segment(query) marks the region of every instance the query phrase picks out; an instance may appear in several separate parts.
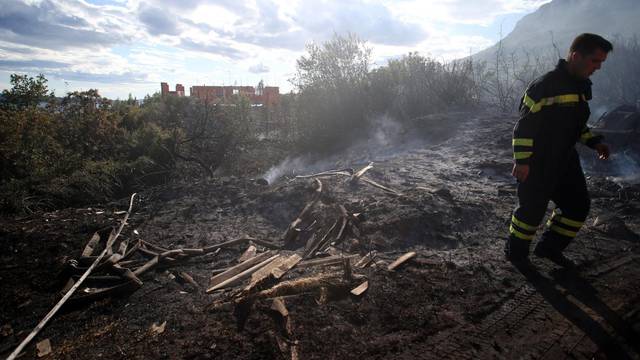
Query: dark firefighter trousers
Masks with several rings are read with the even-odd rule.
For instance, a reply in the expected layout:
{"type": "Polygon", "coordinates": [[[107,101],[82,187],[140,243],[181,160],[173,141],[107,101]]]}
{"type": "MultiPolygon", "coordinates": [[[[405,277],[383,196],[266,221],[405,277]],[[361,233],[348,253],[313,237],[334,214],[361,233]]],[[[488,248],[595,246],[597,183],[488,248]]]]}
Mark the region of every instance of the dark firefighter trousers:
{"type": "Polygon", "coordinates": [[[549,200],[553,201],[556,207],[548,221],[541,240],[537,246],[547,251],[562,252],[575,237],[582,226],[588,214],[590,206],[590,200],[584,175],[577,154],[572,156],[564,172],[555,182],[554,186],[542,185],[539,177],[532,178],[518,185],[517,193],[519,203],[512,216],[510,228],[510,237],[509,241],[512,255],[517,256],[528,256],[529,247],[547,210],[549,200]]]}

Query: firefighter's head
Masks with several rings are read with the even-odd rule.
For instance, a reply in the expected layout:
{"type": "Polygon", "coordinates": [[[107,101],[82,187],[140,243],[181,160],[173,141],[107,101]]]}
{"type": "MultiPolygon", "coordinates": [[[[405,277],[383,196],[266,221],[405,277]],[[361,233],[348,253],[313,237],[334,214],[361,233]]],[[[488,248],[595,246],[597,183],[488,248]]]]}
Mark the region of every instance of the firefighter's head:
{"type": "Polygon", "coordinates": [[[579,78],[584,79],[588,79],[596,70],[600,69],[601,65],[606,59],[609,52],[613,50],[613,45],[607,40],[597,34],[584,33],[575,38],[571,45],[567,59],[570,73],[579,78]]]}

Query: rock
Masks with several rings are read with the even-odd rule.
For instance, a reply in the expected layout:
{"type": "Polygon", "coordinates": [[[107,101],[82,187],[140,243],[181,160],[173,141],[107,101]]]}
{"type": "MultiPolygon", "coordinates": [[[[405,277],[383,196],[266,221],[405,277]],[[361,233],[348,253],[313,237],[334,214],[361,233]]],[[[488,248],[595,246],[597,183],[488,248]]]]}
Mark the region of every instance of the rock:
{"type": "Polygon", "coordinates": [[[150,331],[152,335],[156,335],[161,334],[164,332],[166,327],[167,321],[163,321],[159,326],[157,323],[153,323],[151,326],[150,331]]]}
{"type": "Polygon", "coordinates": [[[41,341],[36,344],[37,352],[37,356],[39,357],[43,357],[50,354],[52,352],[50,340],[48,338],[46,339],[41,341]]]}

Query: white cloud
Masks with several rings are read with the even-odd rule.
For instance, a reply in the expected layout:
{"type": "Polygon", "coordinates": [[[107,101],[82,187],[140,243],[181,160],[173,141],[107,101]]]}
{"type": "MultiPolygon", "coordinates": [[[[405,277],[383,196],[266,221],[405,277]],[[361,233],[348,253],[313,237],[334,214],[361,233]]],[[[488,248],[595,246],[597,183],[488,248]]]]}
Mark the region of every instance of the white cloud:
{"type": "Polygon", "coordinates": [[[503,14],[523,14],[550,0],[350,0],[346,1],[260,0],[118,0],[109,5],[94,5],[82,0],[4,0],[0,13],[0,71],[43,71],[59,79],[70,79],[72,83],[95,84],[117,94],[119,82],[124,97],[130,90],[147,91],[156,87],[158,81],[182,82],[187,88],[189,83],[231,83],[235,81],[252,84],[262,78],[270,85],[279,85],[285,91],[291,87],[286,81],[295,71],[296,59],[303,54],[305,42],[326,40],[336,33],[351,32],[368,41],[378,62],[415,51],[444,60],[450,60],[491,45],[493,40],[475,34],[450,32],[459,24],[487,26],[503,14]]]}
{"type": "Polygon", "coordinates": [[[382,0],[393,12],[395,16],[406,21],[421,21],[428,24],[438,23],[443,24],[473,24],[486,26],[490,24],[500,15],[529,12],[535,10],[541,5],[552,0],[486,0],[480,1],[458,0],[406,0],[402,1],[386,0],[382,0]]]}

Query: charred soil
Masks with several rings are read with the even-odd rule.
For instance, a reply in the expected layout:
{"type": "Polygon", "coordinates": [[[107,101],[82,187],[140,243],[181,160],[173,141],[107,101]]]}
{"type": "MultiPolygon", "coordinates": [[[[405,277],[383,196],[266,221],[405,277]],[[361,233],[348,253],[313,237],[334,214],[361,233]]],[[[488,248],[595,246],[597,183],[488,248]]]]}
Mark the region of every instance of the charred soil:
{"type": "MultiPolygon", "coordinates": [[[[382,152],[345,154],[324,170],[354,169],[318,178],[323,186],[317,202],[297,226],[297,236],[287,256],[328,233],[329,242],[308,258],[353,256],[353,279],[368,280],[368,290],[359,296],[324,288],[283,297],[288,313],[284,327],[281,316],[274,315],[272,299],[256,300],[251,310],[238,314],[238,294],[247,281],[221,291],[206,293],[212,273],[235,266],[251,242],[244,242],[176,263],[166,264],[140,276],[144,284],[135,291],[90,301],[69,303],[25,350],[23,359],[37,358],[36,342],[49,338],[52,352],[47,358],[66,359],[243,359],[468,358],[640,358],[640,315],[639,186],[619,184],[593,173],[587,178],[593,201],[590,218],[566,254],[578,264],[574,271],[567,271],[532,255],[532,268],[518,269],[504,259],[502,250],[515,201],[515,185],[511,177],[511,130],[515,119],[491,115],[457,114],[439,122],[454,124],[428,139],[382,152]],[[387,266],[407,252],[415,252],[415,256],[390,272],[387,266]],[[350,220],[341,241],[337,235],[343,217],[342,205],[350,220]],[[372,161],[374,165],[357,181],[351,175],[372,161]],[[376,253],[367,267],[356,264],[363,256],[376,253]],[[195,283],[184,279],[187,273],[195,283]]],[[[259,254],[272,244],[282,246],[285,230],[317,193],[316,178],[283,177],[269,186],[256,178],[223,177],[149,189],[140,194],[120,238],[132,244],[144,241],[165,249],[200,249],[247,235],[260,241],[253,243],[259,254]]],[[[120,221],[129,199],[82,209],[68,209],[0,220],[0,356],[7,356],[60,298],[69,276],[69,260],[77,259],[94,232],[105,235],[120,221]]],[[[343,261],[336,266],[293,267],[279,281],[346,272],[343,261]]],[[[148,259],[139,254],[131,260],[140,264],[148,259]]]]}

